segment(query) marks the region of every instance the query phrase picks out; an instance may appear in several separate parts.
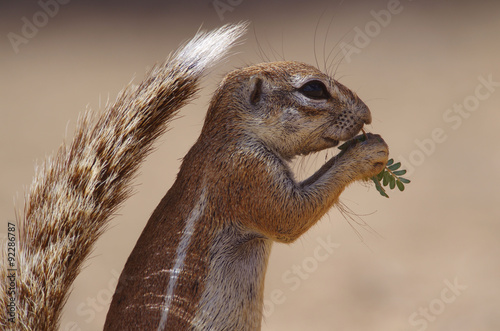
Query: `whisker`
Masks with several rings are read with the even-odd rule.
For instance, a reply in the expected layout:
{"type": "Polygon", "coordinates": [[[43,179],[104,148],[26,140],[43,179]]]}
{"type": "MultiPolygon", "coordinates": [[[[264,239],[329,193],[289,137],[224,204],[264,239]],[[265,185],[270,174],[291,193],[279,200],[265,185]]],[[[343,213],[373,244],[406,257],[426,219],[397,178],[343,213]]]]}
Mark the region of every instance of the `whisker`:
{"type": "Polygon", "coordinates": [[[274,57],[274,59],[275,61],[280,59],[283,60],[282,56],[277,52],[268,39],[266,39],[267,43],[268,46],[271,51],[271,53],[274,57]]]}
{"type": "Polygon", "coordinates": [[[362,215],[356,213],[351,209],[344,203],[339,200],[336,205],[337,208],[341,214],[346,220],[355,233],[363,244],[371,250],[369,246],[366,243],[361,231],[355,227],[359,227],[363,230],[377,238],[382,239],[385,238],[381,235],[366,222],[362,218],[362,216],[368,216],[373,214],[373,213],[362,215]]]}
{"type": "Polygon", "coordinates": [[[255,25],[253,25],[253,31],[257,46],[258,55],[262,61],[263,62],[270,62],[269,59],[265,53],[259,40],[257,35],[255,25]]]}
{"type": "Polygon", "coordinates": [[[319,65],[318,56],[317,58],[316,42],[317,34],[319,26],[324,14],[327,11],[323,11],[320,16],[315,27],[314,33],[313,44],[313,50],[316,66],[319,69],[317,70],[321,70],[319,65]]]}
{"type": "Polygon", "coordinates": [[[284,48],[284,32],[282,28],[282,39],[281,37],[282,41],[281,44],[282,60],[285,61],[286,59],[284,48]]]}
{"type": "MultiPolygon", "coordinates": [[[[336,52],[331,61],[331,65],[328,68],[328,72],[330,72],[332,69],[335,63],[336,63],[335,68],[331,73],[332,74],[328,73],[333,77],[336,75],[339,65],[343,62],[345,58],[345,53],[344,55],[343,53],[341,58],[338,62],[336,61],[338,57],[342,50],[339,46],[340,42],[344,41],[346,38],[348,34],[352,32],[352,29],[348,31],[335,43],[327,58],[327,62],[328,62],[333,53],[336,48],[338,48],[336,52]]],[[[350,41],[345,43],[350,44],[354,41],[350,41]]]]}
{"type": "Polygon", "coordinates": [[[326,46],[328,38],[329,33],[335,17],[335,15],[332,15],[331,19],[328,25],[325,35],[323,47],[323,53],[324,71],[326,73],[328,73],[328,69],[327,65],[328,61],[328,58],[326,54],[326,46]]]}

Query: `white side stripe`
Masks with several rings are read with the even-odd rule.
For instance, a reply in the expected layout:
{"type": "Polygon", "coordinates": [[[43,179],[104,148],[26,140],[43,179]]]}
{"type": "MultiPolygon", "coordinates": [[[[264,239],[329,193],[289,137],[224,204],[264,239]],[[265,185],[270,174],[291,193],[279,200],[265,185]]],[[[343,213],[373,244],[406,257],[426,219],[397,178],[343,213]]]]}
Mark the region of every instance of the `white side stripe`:
{"type": "Polygon", "coordinates": [[[169,311],[172,301],[178,278],[183,269],[185,259],[191,238],[195,228],[196,223],[202,214],[206,205],[206,199],[205,190],[203,187],[199,201],[189,215],[178,246],[176,252],[176,258],[175,263],[170,275],[169,283],[163,306],[163,313],[157,331],[163,331],[166,325],[169,311]]]}

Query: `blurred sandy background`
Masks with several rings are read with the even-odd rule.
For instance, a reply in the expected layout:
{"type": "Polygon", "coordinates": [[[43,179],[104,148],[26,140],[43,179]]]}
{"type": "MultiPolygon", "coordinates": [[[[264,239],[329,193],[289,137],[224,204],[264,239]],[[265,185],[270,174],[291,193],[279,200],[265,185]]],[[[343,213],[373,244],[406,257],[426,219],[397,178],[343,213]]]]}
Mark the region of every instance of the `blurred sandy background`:
{"type": "MultiPolygon", "coordinates": [[[[180,161],[200,132],[209,97],[222,76],[232,68],[263,61],[257,44],[271,60],[283,58],[316,64],[315,53],[320,67],[339,64],[346,50],[351,50],[335,72],[335,77],[355,91],[371,108],[374,118],[370,131],[382,134],[391,147],[391,155],[413,170],[409,176],[412,181],[405,192],[389,192],[391,199],[382,198],[371,186],[356,184],[346,190],[341,201],[359,217],[349,221],[337,209],[291,246],[275,245],[267,276],[265,330],[500,330],[500,191],[498,132],[500,96],[500,4],[493,1],[371,1],[361,2],[220,0],[227,10],[217,13],[213,1],[175,1],[109,2],[75,0],[63,5],[29,38],[15,50],[7,35],[12,32],[22,37],[23,17],[33,23],[44,9],[36,2],[0,2],[0,184],[0,235],[6,236],[6,221],[15,219],[13,197],[18,196],[18,206],[22,206],[22,194],[31,181],[35,164],[58,147],[65,136],[71,137],[78,114],[88,106],[97,110],[134,77],[137,83],[148,67],[163,59],[183,41],[193,36],[201,25],[208,30],[233,21],[251,20],[251,30],[235,55],[208,76],[197,102],[182,110],[183,116],[160,141],[157,151],[149,157],[136,181],[136,193],[122,208],[76,282],[62,321],[62,330],[101,330],[116,279],[150,214],[173,181],[180,161]],[[334,242],[328,253],[319,242],[334,242]]],[[[299,160],[297,171],[310,174],[325,161],[325,153],[299,160]]]]}

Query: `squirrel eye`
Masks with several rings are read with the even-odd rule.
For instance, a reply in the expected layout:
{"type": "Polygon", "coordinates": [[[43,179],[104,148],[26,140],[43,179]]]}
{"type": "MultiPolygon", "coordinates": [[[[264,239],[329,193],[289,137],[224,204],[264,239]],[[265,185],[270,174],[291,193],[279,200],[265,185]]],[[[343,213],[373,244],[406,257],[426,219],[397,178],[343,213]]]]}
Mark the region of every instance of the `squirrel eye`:
{"type": "Polygon", "coordinates": [[[325,85],[320,81],[315,80],[313,81],[308,82],[301,87],[300,86],[299,92],[303,94],[305,96],[311,99],[319,100],[324,99],[329,99],[330,95],[325,85]]]}

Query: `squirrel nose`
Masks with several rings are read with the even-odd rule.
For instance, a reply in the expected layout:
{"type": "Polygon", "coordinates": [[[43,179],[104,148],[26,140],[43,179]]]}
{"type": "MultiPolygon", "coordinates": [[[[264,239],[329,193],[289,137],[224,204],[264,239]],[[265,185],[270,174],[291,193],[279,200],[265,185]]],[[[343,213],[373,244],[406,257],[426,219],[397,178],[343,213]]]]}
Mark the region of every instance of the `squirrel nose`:
{"type": "Polygon", "coordinates": [[[356,109],[356,113],[362,121],[366,124],[371,124],[372,120],[371,112],[364,102],[359,99],[358,100],[355,107],[356,109]]]}

